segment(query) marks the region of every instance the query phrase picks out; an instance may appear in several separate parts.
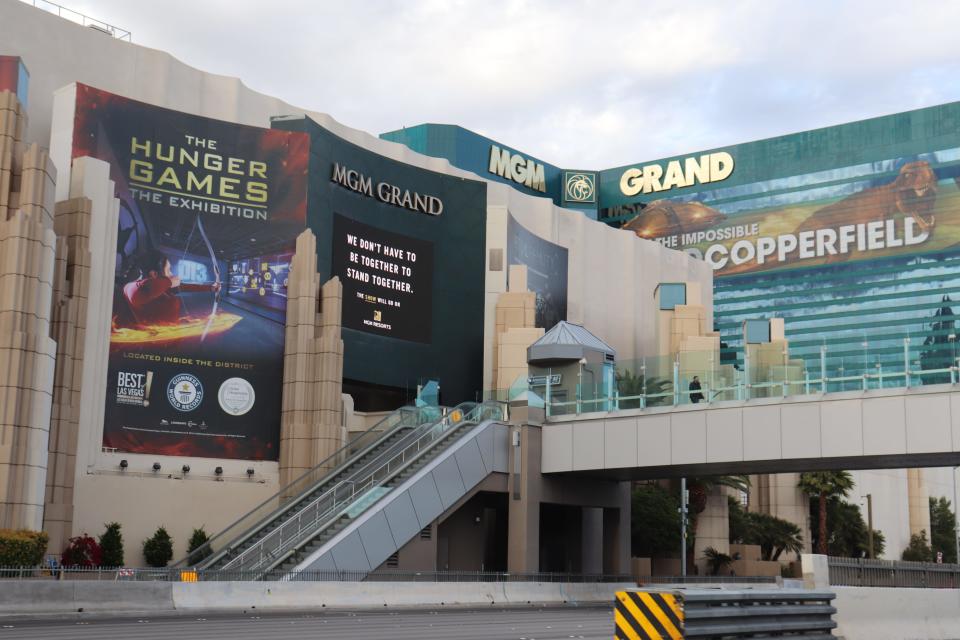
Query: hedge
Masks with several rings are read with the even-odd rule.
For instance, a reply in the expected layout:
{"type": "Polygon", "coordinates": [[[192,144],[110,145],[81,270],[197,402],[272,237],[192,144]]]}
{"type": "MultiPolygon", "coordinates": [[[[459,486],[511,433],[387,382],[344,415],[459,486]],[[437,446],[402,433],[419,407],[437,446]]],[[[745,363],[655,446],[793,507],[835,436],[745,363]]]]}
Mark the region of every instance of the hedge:
{"type": "Polygon", "coordinates": [[[47,547],[49,538],[47,533],[25,530],[12,530],[0,529],[0,566],[15,567],[31,567],[40,566],[43,562],[47,547]]]}

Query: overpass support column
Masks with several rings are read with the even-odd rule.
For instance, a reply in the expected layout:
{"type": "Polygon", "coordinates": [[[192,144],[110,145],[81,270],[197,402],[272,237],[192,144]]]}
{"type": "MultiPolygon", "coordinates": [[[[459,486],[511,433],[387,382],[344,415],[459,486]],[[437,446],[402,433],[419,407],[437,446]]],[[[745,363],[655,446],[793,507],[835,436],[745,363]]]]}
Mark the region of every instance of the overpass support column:
{"type": "Polygon", "coordinates": [[[922,530],[926,532],[929,541],[931,531],[929,505],[929,492],[922,469],[918,468],[907,469],[908,494],[909,526],[911,535],[918,535],[922,530]]]}
{"type": "MultiPolygon", "coordinates": [[[[561,474],[545,476],[541,474],[542,429],[551,427],[525,423],[526,414],[514,409],[513,418],[518,422],[511,426],[508,486],[509,509],[507,566],[508,572],[536,572],[545,569],[541,565],[541,505],[580,507],[582,514],[578,540],[565,540],[565,553],[581,555],[572,565],[588,573],[599,569],[608,574],[629,574],[631,486],[631,482],[594,478],[577,477],[561,474]]],[[[543,531],[543,540],[563,535],[564,531],[543,531]]]]}
{"type": "Polygon", "coordinates": [[[523,424],[511,426],[508,489],[509,493],[508,546],[507,568],[509,572],[535,572],[539,570],[540,508],[542,485],[540,472],[541,440],[541,430],[539,426],[523,424]]]}

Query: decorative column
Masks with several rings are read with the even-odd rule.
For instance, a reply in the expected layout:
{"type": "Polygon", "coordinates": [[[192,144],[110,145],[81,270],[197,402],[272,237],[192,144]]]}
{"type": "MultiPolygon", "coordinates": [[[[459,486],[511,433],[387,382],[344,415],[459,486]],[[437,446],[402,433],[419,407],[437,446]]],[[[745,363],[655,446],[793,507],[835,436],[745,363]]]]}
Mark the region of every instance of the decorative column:
{"type": "Polygon", "coordinates": [[[50,536],[49,549],[56,550],[64,548],[72,530],[75,478],[83,371],[91,264],[90,239],[92,201],[84,197],[78,197],[57,203],[54,227],[57,234],[57,255],[53,293],[53,321],[50,332],[57,344],[57,361],[54,380],[53,403],[50,427],[49,454],[44,515],[44,529],[50,536]]]}
{"type": "Polygon", "coordinates": [[[50,336],[51,306],[57,244],[53,227],[56,172],[47,154],[36,145],[24,146],[22,140],[26,117],[15,94],[4,90],[0,95],[0,432],[0,528],[42,529],[48,446],[56,351],[56,344],[50,336]]]}
{"type": "Polygon", "coordinates": [[[324,461],[344,444],[342,393],[343,347],[341,332],[342,286],[337,277],[321,285],[317,268],[316,239],[311,230],[305,230],[298,238],[288,280],[288,288],[280,449],[280,483],[285,486],[300,475],[324,461]]]}
{"type": "Polygon", "coordinates": [[[922,469],[907,469],[909,524],[911,537],[925,530],[928,543],[931,539],[930,514],[929,507],[929,492],[922,469]]]}

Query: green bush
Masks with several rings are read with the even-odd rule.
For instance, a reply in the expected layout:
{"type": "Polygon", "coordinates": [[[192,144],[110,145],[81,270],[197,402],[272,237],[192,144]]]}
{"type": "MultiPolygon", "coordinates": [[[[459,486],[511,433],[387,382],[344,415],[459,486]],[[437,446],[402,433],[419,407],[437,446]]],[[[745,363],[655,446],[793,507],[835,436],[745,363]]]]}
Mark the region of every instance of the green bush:
{"type": "Polygon", "coordinates": [[[197,564],[212,554],[210,547],[204,545],[208,542],[209,538],[203,526],[193,530],[191,537],[188,544],[189,565],[193,565],[197,564]]]}
{"type": "Polygon", "coordinates": [[[121,530],[121,524],[114,522],[105,525],[106,529],[104,533],[99,538],[99,542],[102,554],[102,566],[109,567],[121,567],[124,563],[124,554],[121,530]]]}
{"type": "Polygon", "coordinates": [[[0,566],[11,566],[20,567],[41,565],[45,555],[49,538],[45,532],[38,532],[26,530],[0,530],[0,566]]]}
{"type": "Polygon", "coordinates": [[[161,525],[152,537],[144,541],[143,546],[143,554],[148,565],[152,567],[166,567],[171,559],[173,554],[172,547],[172,540],[165,528],[161,525]]]}
{"type": "Polygon", "coordinates": [[[921,530],[919,534],[912,534],[910,540],[908,547],[902,553],[902,560],[906,561],[925,562],[931,562],[933,559],[933,553],[927,539],[927,534],[925,530],[921,530]]]}

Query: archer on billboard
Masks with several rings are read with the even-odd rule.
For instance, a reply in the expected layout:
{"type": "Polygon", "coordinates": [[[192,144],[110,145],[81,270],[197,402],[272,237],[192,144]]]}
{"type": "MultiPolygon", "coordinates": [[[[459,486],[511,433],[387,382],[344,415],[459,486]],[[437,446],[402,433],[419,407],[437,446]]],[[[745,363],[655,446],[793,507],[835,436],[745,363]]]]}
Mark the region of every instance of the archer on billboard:
{"type": "Polygon", "coordinates": [[[295,238],[305,227],[308,138],[304,134],[236,125],[153,106],[78,84],[73,139],[73,157],[90,156],[109,162],[120,205],[103,446],[132,453],[266,460],[278,459],[287,279],[295,238]]]}
{"type": "Polygon", "coordinates": [[[889,159],[758,182],[706,189],[695,194],[644,203],[638,214],[622,226],[642,237],[656,240],[672,248],[680,249],[706,260],[720,276],[787,268],[840,264],[865,259],[941,251],[960,241],[960,193],[952,166],[960,156],[960,149],[943,150],[889,159]]]}

